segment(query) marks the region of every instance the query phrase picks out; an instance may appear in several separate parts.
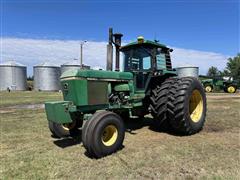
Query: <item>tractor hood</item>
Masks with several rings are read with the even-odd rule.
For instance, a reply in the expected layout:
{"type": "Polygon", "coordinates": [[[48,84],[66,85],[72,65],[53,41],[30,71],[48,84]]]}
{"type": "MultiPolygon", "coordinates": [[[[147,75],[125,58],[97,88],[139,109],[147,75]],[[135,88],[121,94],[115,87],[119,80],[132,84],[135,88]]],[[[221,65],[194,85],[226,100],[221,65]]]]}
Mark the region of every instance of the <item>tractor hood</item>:
{"type": "Polygon", "coordinates": [[[204,83],[205,82],[212,82],[214,80],[212,79],[204,79],[200,81],[204,83]]]}
{"type": "Polygon", "coordinates": [[[112,71],[94,70],[82,70],[78,69],[80,70],[72,70],[64,72],[61,76],[61,80],[67,79],[70,78],[91,78],[102,79],[119,80],[132,80],[133,78],[133,74],[129,72],[118,72],[112,71]]]}

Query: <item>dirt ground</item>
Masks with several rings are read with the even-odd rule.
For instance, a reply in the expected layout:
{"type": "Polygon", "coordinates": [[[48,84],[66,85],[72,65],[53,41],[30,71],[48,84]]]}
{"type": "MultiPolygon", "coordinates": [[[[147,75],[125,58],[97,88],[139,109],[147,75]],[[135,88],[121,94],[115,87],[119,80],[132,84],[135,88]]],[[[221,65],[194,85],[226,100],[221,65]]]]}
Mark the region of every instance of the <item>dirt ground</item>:
{"type": "MultiPolygon", "coordinates": [[[[123,149],[112,155],[98,160],[89,158],[86,154],[81,142],[81,137],[77,137],[73,139],[53,139],[48,129],[45,112],[41,105],[32,108],[28,106],[21,108],[12,105],[21,104],[20,98],[24,96],[15,94],[17,103],[9,100],[9,97],[0,92],[1,97],[0,118],[0,130],[1,134],[0,139],[0,179],[239,179],[240,175],[240,110],[240,94],[232,94],[212,93],[207,95],[208,105],[207,119],[204,128],[200,133],[190,136],[177,136],[164,132],[157,132],[151,129],[152,119],[147,116],[141,124],[136,120],[131,120],[126,126],[132,130],[126,133],[123,149]]],[[[44,94],[45,98],[40,95],[36,95],[41,98],[34,98],[31,94],[27,94],[22,104],[30,102],[38,104],[44,99],[61,99],[60,94],[44,94]]]]}

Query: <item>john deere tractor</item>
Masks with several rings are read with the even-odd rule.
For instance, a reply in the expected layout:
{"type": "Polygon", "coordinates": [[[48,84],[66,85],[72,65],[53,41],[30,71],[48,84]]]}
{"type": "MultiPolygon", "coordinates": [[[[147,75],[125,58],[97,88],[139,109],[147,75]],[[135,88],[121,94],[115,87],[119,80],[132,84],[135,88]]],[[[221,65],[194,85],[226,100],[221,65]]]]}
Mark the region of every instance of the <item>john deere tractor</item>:
{"type": "Polygon", "coordinates": [[[203,86],[196,78],[190,77],[178,78],[175,71],[173,70],[170,55],[171,49],[166,46],[155,41],[146,40],[142,37],[138,37],[137,41],[121,47],[121,40],[122,34],[117,33],[113,34],[111,27],[109,30],[109,43],[107,46],[107,70],[82,70],[84,69],[65,71],[61,77],[61,84],[64,101],[45,103],[45,107],[50,130],[54,136],[59,138],[73,136],[81,129],[82,142],[88,154],[93,157],[98,158],[114,153],[121,148],[124,140],[125,132],[124,122],[130,117],[143,117],[147,114],[152,114],[155,123],[154,127],[160,129],[164,123],[168,125],[171,130],[180,135],[191,135],[200,131],[204,125],[206,113],[206,98],[203,86]],[[124,56],[123,71],[119,72],[119,55],[121,51],[124,56]],[[113,62],[113,45],[115,45],[116,54],[115,71],[112,70],[113,62]]]}
{"type": "Polygon", "coordinates": [[[215,92],[223,90],[224,92],[229,93],[236,93],[238,86],[236,81],[234,81],[232,77],[217,77],[205,76],[201,76],[202,80],[201,81],[205,89],[205,91],[209,93],[215,91],[215,92]]]}

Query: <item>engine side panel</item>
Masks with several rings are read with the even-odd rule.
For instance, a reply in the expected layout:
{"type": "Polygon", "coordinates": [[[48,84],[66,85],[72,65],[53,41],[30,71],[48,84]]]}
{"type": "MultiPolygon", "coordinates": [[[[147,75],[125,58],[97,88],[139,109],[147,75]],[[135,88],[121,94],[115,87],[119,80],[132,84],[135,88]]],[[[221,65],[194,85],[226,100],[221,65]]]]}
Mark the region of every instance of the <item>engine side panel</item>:
{"type": "Polygon", "coordinates": [[[88,99],[88,105],[104,104],[108,104],[108,82],[104,81],[88,81],[87,85],[88,99]]]}

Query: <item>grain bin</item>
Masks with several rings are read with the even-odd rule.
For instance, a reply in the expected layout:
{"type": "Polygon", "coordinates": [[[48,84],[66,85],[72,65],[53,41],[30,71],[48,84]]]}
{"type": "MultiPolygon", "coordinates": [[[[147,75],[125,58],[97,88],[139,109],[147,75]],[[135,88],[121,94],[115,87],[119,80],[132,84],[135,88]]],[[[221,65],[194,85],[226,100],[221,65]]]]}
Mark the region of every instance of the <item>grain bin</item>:
{"type": "Polygon", "coordinates": [[[38,65],[34,66],[33,70],[34,72],[34,90],[41,91],[56,91],[60,90],[60,67],[55,65],[51,63],[46,62],[38,65]]]}
{"type": "MultiPolygon", "coordinates": [[[[79,63],[77,62],[79,61],[69,61],[71,62],[67,62],[61,65],[61,74],[66,71],[71,70],[76,70],[81,69],[81,67],[79,63]]],[[[90,69],[90,66],[84,65],[83,63],[83,69],[90,69]]]]}
{"type": "Polygon", "coordinates": [[[14,61],[8,61],[4,63],[1,63],[0,66],[0,89],[1,91],[6,90],[9,88],[11,90],[26,90],[27,88],[27,75],[26,66],[23,65],[14,61]]]}
{"type": "Polygon", "coordinates": [[[179,67],[175,68],[177,72],[178,77],[186,77],[191,76],[189,77],[194,77],[198,78],[199,71],[199,67],[193,66],[181,66],[183,67],[179,67]]]}

